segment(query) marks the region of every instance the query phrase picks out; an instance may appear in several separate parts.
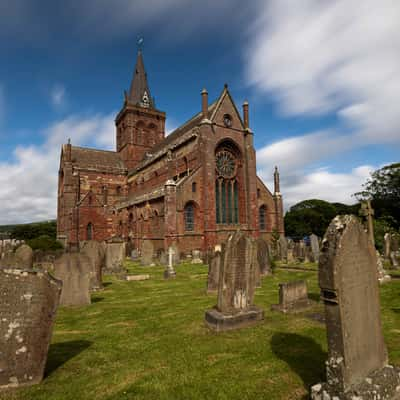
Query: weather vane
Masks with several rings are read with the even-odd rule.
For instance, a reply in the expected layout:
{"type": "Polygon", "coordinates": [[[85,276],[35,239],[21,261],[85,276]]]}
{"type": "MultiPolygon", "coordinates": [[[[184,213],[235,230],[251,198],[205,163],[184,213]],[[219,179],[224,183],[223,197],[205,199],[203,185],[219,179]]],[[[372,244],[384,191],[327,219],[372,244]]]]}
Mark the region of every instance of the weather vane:
{"type": "Polygon", "coordinates": [[[144,39],[142,36],[138,38],[137,43],[138,49],[140,52],[143,48],[144,39]]]}

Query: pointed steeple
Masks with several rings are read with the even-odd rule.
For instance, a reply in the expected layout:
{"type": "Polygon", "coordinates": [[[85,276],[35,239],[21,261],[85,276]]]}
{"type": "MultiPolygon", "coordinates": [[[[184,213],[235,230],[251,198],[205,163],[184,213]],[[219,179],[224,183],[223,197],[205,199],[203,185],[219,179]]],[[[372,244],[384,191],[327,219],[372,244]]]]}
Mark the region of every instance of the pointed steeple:
{"type": "Polygon", "coordinates": [[[127,99],[129,103],[140,106],[148,108],[154,108],[154,102],[152,97],[150,91],[147,80],[147,76],[144,65],[142,53],[139,48],[136,65],[132,79],[129,93],[127,95],[127,99]]]}

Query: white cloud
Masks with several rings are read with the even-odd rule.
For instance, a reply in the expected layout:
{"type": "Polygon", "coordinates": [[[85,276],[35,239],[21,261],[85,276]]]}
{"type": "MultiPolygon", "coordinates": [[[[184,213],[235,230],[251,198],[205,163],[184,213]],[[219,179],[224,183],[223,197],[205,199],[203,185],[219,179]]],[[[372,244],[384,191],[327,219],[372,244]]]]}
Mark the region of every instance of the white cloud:
{"type": "Polygon", "coordinates": [[[64,86],[60,84],[55,84],[52,88],[50,94],[50,98],[52,105],[56,108],[60,108],[64,106],[66,101],[66,90],[64,86]]]}
{"type": "Polygon", "coordinates": [[[351,126],[359,139],[368,143],[381,143],[400,142],[400,103],[397,96],[400,91],[400,37],[399,32],[400,10],[400,2],[393,0],[365,0],[361,2],[357,0],[334,0],[330,1],[306,0],[295,2],[288,0],[271,0],[260,7],[258,20],[251,32],[249,49],[247,54],[249,62],[247,73],[249,81],[263,92],[270,94],[277,99],[282,111],[289,115],[309,115],[333,112],[351,126]]]}
{"type": "Polygon", "coordinates": [[[69,137],[73,145],[89,145],[102,148],[112,148],[115,133],[113,120],[115,113],[107,115],[100,115],[84,116],[74,115],[55,123],[43,131],[46,139],[42,146],[17,147],[14,152],[14,161],[0,163],[0,202],[2,209],[0,216],[0,224],[19,223],[55,218],[56,214],[58,169],[61,144],[66,143],[69,137]]]}

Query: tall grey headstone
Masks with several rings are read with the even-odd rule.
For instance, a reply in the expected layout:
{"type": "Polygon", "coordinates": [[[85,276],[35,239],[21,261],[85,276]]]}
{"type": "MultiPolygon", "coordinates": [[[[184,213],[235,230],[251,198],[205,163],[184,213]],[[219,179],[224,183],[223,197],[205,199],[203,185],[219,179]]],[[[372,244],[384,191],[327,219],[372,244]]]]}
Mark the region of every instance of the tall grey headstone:
{"type": "Polygon", "coordinates": [[[314,235],[316,234],[311,234],[310,237],[310,245],[313,257],[313,261],[316,262],[318,262],[320,252],[319,245],[319,241],[318,236],[314,235]]]}
{"type": "Polygon", "coordinates": [[[125,247],[125,243],[122,239],[118,238],[112,238],[106,242],[106,257],[105,268],[104,272],[111,274],[123,274],[125,271],[123,267],[123,264],[125,257],[126,252],[125,247]]]}
{"type": "Polygon", "coordinates": [[[104,243],[98,242],[93,240],[84,242],[81,249],[81,253],[85,255],[89,258],[91,267],[90,274],[90,290],[94,291],[99,290],[103,288],[102,275],[103,268],[105,267],[105,254],[106,252],[104,243]]]}
{"type": "Polygon", "coordinates": [[[144,265],[149,266],[153,264],[154,252],[154,246],[151,240],[143,240],[142,244],[141,253],[141,264],[144,265]]]}
{"type": "Polygon", "coordinates": [[[221,263],[223,259],[223,245],[215,245],[214,253],[209,263],[208,275],[207,284],[207,292],[214,292],[218,290],[218,284],[220,271],[221,263]]]}
{"type": "Polygon", "coordinates": [[[261,275],[264,276],[269,275],[272,273],[270,257],[269,248],[268,244],[264,239],[260,238],[258,239],[257,240],[257,259],[259,266],[261,275]]]}
{"type": "Polygon", "coordinates": [[[86,255],[76,252],[72,253],[65,253],[55,261],[55,269],[54,273],[55,277],[63,282],[60,304],[65,306],[82,305],[86,305],[91,303],[90,292],[91,264],[90,260],[86,255]]]}
{"type": "Polygon", "coordinates": [[[256,241],[250,237],[246,236],[243,232],[238,231],[234,234],[229,236],[226,244],[223,261],[221,265],[218,286],[218,295],[217,306],[210,310],[206,311],[205,316],[206,322],[210,328],[216,331],[235,329],[256,323],[263,318],[264,314],[262,310],[254,305],[254,295],[256,283],[256,268],[259,268],[257,260],[257,248],[256,241]]]}
{"type": "Polygon", "coordinates": [[[176,247],[172,246],[171,245],[168,249],[168,263],[165,270],[164,271],[164,278],[167,279],[175,278],[176,277],[176,273],[174,269],[174,263],[176,247]]]}
{"type": "Polygon", "coordinates": [[[37,271],[30,269],[0,268],[0,390],[14,387],[25,386],[40,383],[43,377],[47,356],[52,334],[52,330],[59,301],[62,283],[51,277],[46,271],[37,271]]]}
{"type": "Polygon", "coordinates": [[[326,363],[327,383],[319,384],[312,387],[311,396],[313,400],[337,397],[342,400],[359,399],[392,399],[396,392],[396,387],[400,384],[399,369],[387,366],[388,356],[382,332],[379,291],[375,248],[367,233],[356,217],[347,215],[334,218],[328,228],[323,241],[319,264],[319,283],[321,290],[321,297],[325,305],[325,310],[328,344],[328,359],[326,363]]]}

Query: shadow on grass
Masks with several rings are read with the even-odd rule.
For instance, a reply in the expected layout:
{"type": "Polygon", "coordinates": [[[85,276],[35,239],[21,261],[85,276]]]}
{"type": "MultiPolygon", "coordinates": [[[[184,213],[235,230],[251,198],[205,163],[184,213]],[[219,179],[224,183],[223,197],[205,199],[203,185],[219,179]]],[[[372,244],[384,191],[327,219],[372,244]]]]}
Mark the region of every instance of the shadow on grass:
{"type": "Polygon", "coordinates": [[[315,340],[311,338],[297,334],[281,332],[274,334],[271,340],[271,346],[272,350],[277,357],[287,363],[290,367],[302,380],[305,388],[308,392],[311,386],[325,380],[325,361],[327,358],[327,354],[315,340]]]}
{"type": "Polygon", "coordinates": [[[61,366],[69,360],[76,356],[89,347],[93,343],[85,340],[73,340],[71,341],[51,344],[49,349],[47,361],[45,371],[45,377],[49,376],[61,366]]]}
{"type": "Polygon", "coordinates": [[[103,287],[105,288],[113,284],[111,283],[113,282],[103,282],[103,287]]]}
{"type": "Polygon", "coordinates": [[[92,303],[96,303],[100,302],[104,300],[104,297],[92,297],[91,300],[92,303]]]}
{"type": "Polygon", "coordinates": [[[316,302],[320,302],[320,293],[316,293],[310,292],[308,293],[308,297],[312,300],[316,302]]]}
{"type": "Polygon", "coordinates": [[[391,308],[392,311],[396,313],[400,313],[400,308],[391,308]]]}

